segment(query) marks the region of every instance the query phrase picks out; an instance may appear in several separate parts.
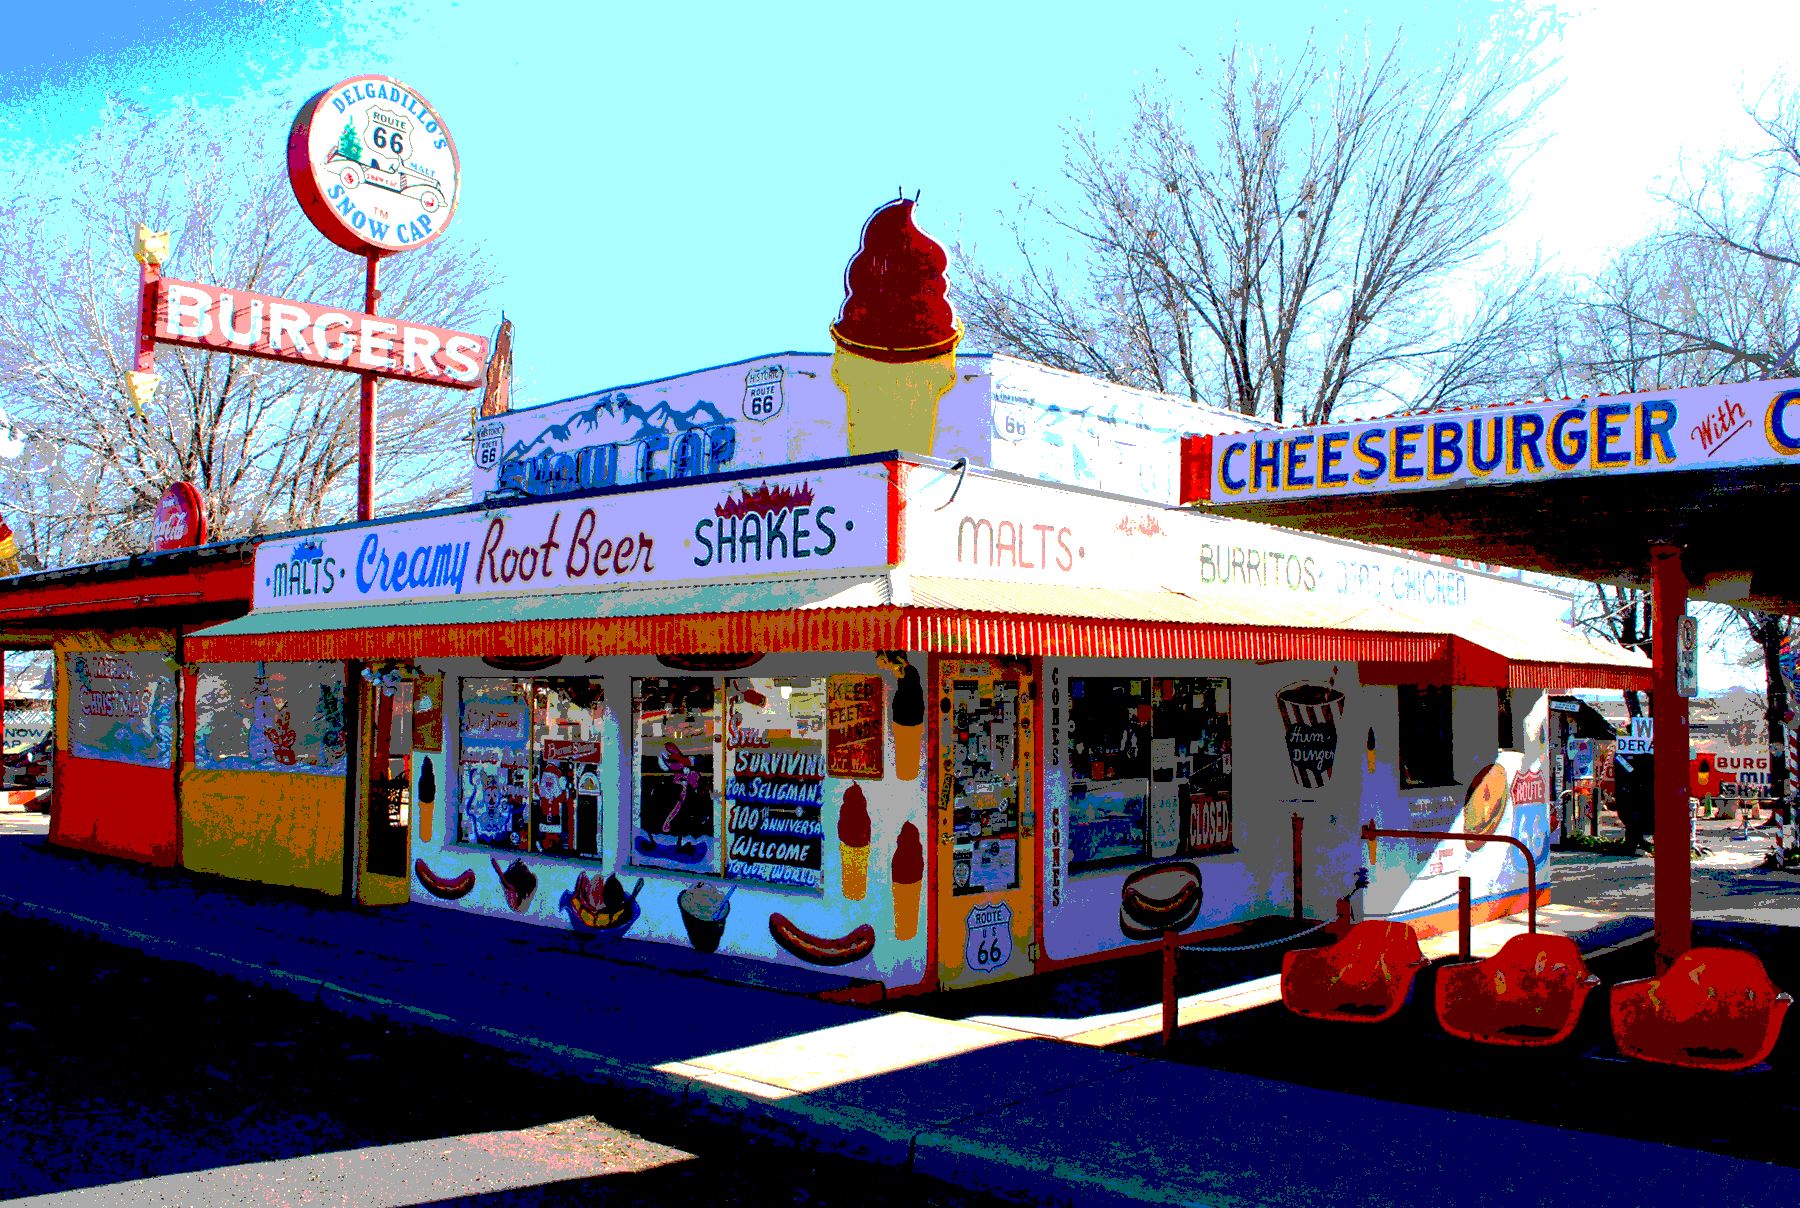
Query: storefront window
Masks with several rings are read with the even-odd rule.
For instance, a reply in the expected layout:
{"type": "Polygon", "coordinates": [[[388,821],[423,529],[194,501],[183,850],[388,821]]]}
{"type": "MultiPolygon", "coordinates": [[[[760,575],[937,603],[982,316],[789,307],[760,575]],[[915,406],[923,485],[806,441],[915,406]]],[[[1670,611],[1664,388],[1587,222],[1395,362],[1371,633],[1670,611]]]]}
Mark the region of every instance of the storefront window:
{"type": "Polygon", "coordinates": [[[718,680],[698,677],[640,679],[633,683],[636,739],[633,814],[632,860],[642,866],[721,872],[716,801],[717,747],[721,739],[718,680]]]}
{"type": "Polygon", "coordinates": [[[195,766],[202,769],[290,772],[343,776],[346,772],[345,683],[343,664],[303,662],[220,663],[201,667],[197,675],[195,766]]]}
{"type": "Polygon", "coordinates": [[[596,857],[601,854],[604,790],[601,728],[603,700],[600,681],[565,677],[463,679],[461,691],[460,771],[461,805],[459,836],[463,842],[550,854],[596,857]]]}
{"type": "Polygon", "coordinates": [[[730,722],[726,737],[728,765],[725,786],[727,825],[727,874],[733,877],[811,889],[821,889],[823,830],[821,815],[826,764],[826,683],[821,679],[759,678],[729,679],[727,697],[730,722]]]}
{"type": "Polygon", "coordinates": [[[1071,871],[1233,849],[1229,681],[1222,678],[1071,678],[1068,693],[1071,871]]]}
{"type": "Polygon", "coordinates": [[[77,757],[168,768],[173,760],[176,706],[176,675],[167,655],[160,652],[74,651],[66,656],[70,689],[74,699],[70,714],[71,753],[77,757]]]}
{"type": "Polygon", "coordinates": [[[698,871],[822,892],[823,806],[826,773],[827,681],[803,677],[752,677],[721,679],[689,677],[638,680],[634,688],[637,740],[632,861],[643,866],[698,871]]]}
{"type": "Polygon", "coordinates": [[[1453,785],[1452,692],[1447,685],[1398,685],[1398,737],[1397,752],[1401,789],[1453,785]]]}

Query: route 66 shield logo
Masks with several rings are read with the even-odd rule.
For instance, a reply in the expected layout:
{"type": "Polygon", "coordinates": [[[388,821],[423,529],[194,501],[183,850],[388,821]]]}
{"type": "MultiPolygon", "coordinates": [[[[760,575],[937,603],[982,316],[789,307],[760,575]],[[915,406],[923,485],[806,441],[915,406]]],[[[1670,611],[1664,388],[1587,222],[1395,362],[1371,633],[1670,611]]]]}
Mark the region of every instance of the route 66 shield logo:
{"type": "Polygon", "coordinates": [[[779,416],[785,405],[783,385],[785,370],[781,365],[766,365],[751,370],[746,374],[745,389],[741,409],[745,419],[757,422],[765,422],[779,416]]]}
{"type": "Polygon", "coordinates": [[[1008,904],[1003,901],[974,906],[967,917],[966,964],[969,969],[982,972],[989,972],[1002,968],[1011,960],[1013,952],[1012,913],[1008,904]]]}
{"type": "Polygon", "coordinates": [[[498,421],[478,425],[475,432],[473,455],[476,466],[485,470],[492,469],[497,466],[504,437],[504,425],[498,421]]]}

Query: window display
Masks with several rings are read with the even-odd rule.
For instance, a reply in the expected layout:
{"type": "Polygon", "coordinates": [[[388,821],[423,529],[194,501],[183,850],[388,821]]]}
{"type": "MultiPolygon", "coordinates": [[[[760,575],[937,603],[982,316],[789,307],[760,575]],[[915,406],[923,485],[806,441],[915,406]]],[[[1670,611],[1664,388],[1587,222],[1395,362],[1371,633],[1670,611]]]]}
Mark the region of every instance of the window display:
{"type": "Polygon", "coordinates": [[[202,769],[292,772],[342,776],[346,773],[345,682],[342,663],[270,662],[203,665],[197,673],[195,751],[195,766],[202,769]]]}
{"type": "Polygon", "coordinates": [[[69,688],[76,701],[69,712],[71,753],[78,757],[166,768],[172,765],[175,732],[176,679],[169,657],[161,652],[86,651],[66,654],[69,688]]]}
{"type": "Polygon", "coordinates": [[[1179,856],[1229,851],[1233,845],[1229,681],[1222,678],[1071,678],[1068,693],[1069,840],[1072,871],[1179,856]]]}
{"type": "Polygon", "coordinates": [[[721,740],[718,680],[710,678],[677,677],[634,680],[634,711],[637,746],[633,809],[632,862],[643,866],[721,872],[716,801],[717,746],[721,740]]]}
{"type": "Polygon", "coordinates": [[[692,677],[637,680],[634,689],[637,740],[632,862],[641,866],[700,871],[822,893],[828,702],[827,680],[807,677],[750,677],[723,679],[692,677]]]}
{"type": "Polygon", "coordinates": [[[600,856],[604,811],[601,730],[603,696],[599,680],[559,677],[466,679],[462,681],[460,764],[462,841],[503,848],[588,857],[600,856]]]}
{"type": "Polygon", "coordinates": [[[1000,674],[952,678],[949,716],[954,842],[952,857],[953,891],[957,896],[1010,889],[1018,887],[1020,826],[1019,741],[1019,681],[1000,674]]]}
{"type": "Polygon", "coordinates": [[[826,766],[825,748],[827,701],[826,683],[820,679],[759,677],[728,680],[727,695],[730,723],[726,736],[728,767],[725,789],[728,838],[727,871],[729,876],[803,888],[822,889],[823,824],[821,814],[826,766]]]}

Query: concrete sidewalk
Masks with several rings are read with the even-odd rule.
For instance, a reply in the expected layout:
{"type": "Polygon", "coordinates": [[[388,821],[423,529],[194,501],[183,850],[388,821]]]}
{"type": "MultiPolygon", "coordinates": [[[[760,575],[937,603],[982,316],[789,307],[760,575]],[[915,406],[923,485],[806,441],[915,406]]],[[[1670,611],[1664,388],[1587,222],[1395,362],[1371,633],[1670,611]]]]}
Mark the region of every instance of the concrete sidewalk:
{"type": "Polygon", "coordinates": [[[132,948],[278,988],[354,1013],[392,1016],[516,1051],[543,1068],[578,1073],[675,1118],[714,1123],[1010,1196],[1056,1203],[1151,1202],[1218,1205],[1384,1203],[1791,1204],[1800,1193],[1800,1171],[1698,1152],[1351,1096],[1048,1039],[1013,1026],[827,1003],[810,997],[808,980],[769,972],[760,986],[720,981],[707,961],[663,946],[594,940],[417,905],[377,910],[61,852],[34,835],[0,836],[0,910],[54,921],[132,948]]]}

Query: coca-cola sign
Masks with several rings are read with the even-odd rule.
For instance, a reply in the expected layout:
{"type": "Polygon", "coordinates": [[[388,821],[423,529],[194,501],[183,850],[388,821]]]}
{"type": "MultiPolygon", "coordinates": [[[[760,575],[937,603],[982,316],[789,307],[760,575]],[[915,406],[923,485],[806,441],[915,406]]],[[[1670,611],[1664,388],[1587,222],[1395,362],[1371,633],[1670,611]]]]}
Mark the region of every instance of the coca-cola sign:
{"type": "Polygon", "coordinates": [[[197,490],[190,482],[182,481],[170,485],[161,496],[153,516],[151,550],[155,552],[191,547],[206,543],[207,534],[203,503],[197,490]]]}

